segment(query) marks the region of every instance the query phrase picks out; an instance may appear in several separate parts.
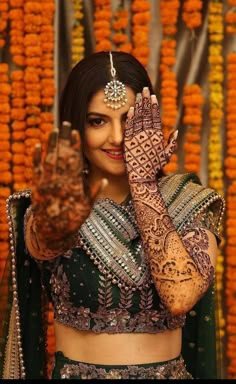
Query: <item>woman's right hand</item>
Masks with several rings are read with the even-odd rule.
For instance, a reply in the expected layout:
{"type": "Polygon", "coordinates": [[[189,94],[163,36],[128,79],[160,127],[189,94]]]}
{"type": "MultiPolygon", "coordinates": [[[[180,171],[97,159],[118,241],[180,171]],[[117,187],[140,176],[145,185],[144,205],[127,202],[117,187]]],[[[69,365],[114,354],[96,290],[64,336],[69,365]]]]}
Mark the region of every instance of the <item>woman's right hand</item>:
{"type": "Polygon", "coordinates": [[[41,147],[36,145],[34,155],[32,197],[32,208],[37,230],[45,241],[58,240],[65,238],[69,235],[75,234],[80,227],[89,215],[95,198],[103,186],[103,182],[93,186],[93,188],[86,187],[83,172],[83,157],[81,149],[81,142],[79,132],[71,129],[71,124],[68,122],[63,122],[61,129],[52,131],[49,137],[48,142],[47,151],[42,162],[41,147]]]}

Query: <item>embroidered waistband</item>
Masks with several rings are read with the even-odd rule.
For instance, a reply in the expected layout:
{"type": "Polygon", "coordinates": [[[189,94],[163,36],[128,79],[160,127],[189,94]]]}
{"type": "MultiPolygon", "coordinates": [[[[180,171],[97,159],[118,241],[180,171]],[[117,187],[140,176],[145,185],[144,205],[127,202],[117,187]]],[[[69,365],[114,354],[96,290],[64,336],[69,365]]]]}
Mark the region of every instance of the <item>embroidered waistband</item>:
{"type": "Polygon", "coordinates": [[[168,361],[148,364],[124,365],[106,365],[90,364],[69,359],[64,356],[62,352],[55,352],[55,363],[52,375],[52,379],[126,379],[192,379],[191,374],[187,372],[182,356],[168,361]]]}

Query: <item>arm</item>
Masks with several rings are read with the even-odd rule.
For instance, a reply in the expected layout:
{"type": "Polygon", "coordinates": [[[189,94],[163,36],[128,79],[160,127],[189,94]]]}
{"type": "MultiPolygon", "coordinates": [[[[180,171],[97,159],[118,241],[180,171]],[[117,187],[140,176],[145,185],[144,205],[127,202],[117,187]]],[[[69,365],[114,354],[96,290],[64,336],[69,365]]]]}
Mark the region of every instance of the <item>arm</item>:
{"type": "Polygon", "coordinates": [[[35,147],[33,173],[32,204],[27,214],[25,222],[26,245],[31,255],[41,260],[52,259],[76,245],[78,230],[89,214],[94,200],[102,185],[101,183],[94,185],[91,191],[85,187],[82,171],[83,167],[83,160],[80,145],[80,137],[77,131],[71,131],[69,123],[64,122],[60,131],[55,130],[50,134],[48,144],[47,151],[43,162],[40,147],[35,147]]]}
{"type": "Polygon", "coordinates": [[[202,296],[206,291],[213,277],[216,260],[217,246],[215,236],[208,230],[196,228],[189,228],[183,238],[178,234],[169,214],[159,189],[156,177],[165,164],[169,161],[170,157],[175,149],[176,136],[172,135],[166,147],[161,128],[158,104],[155,96],[150,96],[148,90],[144,90],[142,95],[138,95],[136,99],[135,108],[131,108],[128,114],[127,124],[125,134],[125,157],[133,202],[141,236],[150,264],[153,281],[160,297],[169,310],[174,314],[187,313],[202,296]]]}

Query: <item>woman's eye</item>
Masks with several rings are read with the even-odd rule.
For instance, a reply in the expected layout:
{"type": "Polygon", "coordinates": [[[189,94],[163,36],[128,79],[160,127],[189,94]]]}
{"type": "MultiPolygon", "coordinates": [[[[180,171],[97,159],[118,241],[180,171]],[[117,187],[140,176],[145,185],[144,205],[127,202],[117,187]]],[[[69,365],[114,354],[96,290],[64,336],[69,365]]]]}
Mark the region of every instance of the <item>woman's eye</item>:
{"type": "Polygon", "coordinates": [[[104,122],[102,118],[90,118],[92,119],[88,119],[88,124],[91,126],[99,126],[103,124],[104,122]]]}

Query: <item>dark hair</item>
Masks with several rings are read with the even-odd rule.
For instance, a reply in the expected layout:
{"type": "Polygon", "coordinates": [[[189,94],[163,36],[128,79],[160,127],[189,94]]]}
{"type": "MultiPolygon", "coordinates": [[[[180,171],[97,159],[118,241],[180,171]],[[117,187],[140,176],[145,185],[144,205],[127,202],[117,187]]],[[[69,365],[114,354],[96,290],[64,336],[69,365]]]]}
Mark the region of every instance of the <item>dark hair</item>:
{"type": "MultiPolygon", "coordinates": [[[[88,104],[94,94],[98,91],[104,88],[107,83],[111,80],[111,70],[109,52],[101,51],[92,54],[84,58],[75,65],[71,71],[68,77],[60,99],[59,110],[59,116],[60,124],[65,120],[70,121],[73,129],[78,129],[83,137],[83,133],[84,129],[88,104]]],[[[153,90],[151,82],[147,72],[141,63],[132,55],[124,52],[115,51],[112,52],[113,62],[116,72],[116,78],[130,88],[136,93],[141,92],[144,86],[148,86],[152,94],[153,90]]]]}

